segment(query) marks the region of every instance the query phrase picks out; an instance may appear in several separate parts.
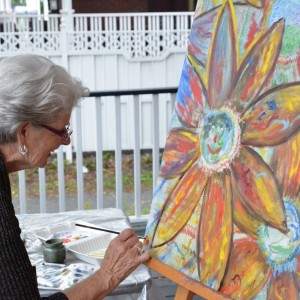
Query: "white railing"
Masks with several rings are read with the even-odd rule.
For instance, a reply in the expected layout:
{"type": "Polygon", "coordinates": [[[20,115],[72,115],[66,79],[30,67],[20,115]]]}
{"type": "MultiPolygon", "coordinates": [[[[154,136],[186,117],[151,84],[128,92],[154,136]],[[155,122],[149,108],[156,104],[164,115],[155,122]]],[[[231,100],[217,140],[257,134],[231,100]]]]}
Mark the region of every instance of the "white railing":
{"type": "MultiPolygon", "coordinates": [[[[28,52],[47,56],[70,71],[72,75],[81,78],[91,90],[136,89],[146,87],[177,86],[191,23],[192,13],[133,14],[94,14],[90,15],[62,13],[61,15],[37,16],[0,16],[0,56],[4,57],[28,52]],[[172,69],[170,73],[168,66],[172,69]]],[[[140,149],[152,149],[153,163],[153,184],[155,184],[159,166],[159,151],[164,145],[167,128],[170,120],[176,92],[171,93],[149,92],[145,95],[139,94],[132,96],[117,96],[89,98],[85,99],[80,109],[76,109],[72,117],[74,133],[72,145],[64,149],[60,148],[57,152],[58,178],[58,195],[50,201],[46,186],[49,181],[45,169],[39,169],[39,200],[33,211],[30,206],[33,199],[27,198],[25,172],[19,172],[19,193],[13,199],[17,214],[65,211],[86,208],[86,197],[83,170],[83,151],[95,151],[97,156],[97,192],[93,196],[96,201],[90,208],[107,207],[103,200],[102,150],[115,151],[116,187],[113,206],[122,208],[124,195],[122,183],[122,153],[124,149],[134,151],[134,210],[132,214],[136,218],[143,216],[145,210],[142,203],[143,193],[141,189],[140,149]],[[72,158],[72,151],[76,152],[77,176],[77,195],[71,199],[66,193],[67,180],[64,168],[65,155],[72,158]]]]}
{"type": "MultiPolygon", "coordinates": [[[[136,219],[143,217],[143,208],[141,202],[142,197],[141,182],[141,149],[140,145],[141,133],[141,97],[145,94],[150,95],[152,99],[152,112],[151,116],[153,133],[152,134],[152,174],[153,188],[155,187],[160,163],[159,134],[160,127],[159,120],[159,103],[160,97],[168,95],[170,99],[169,115],[171,116],[175,100],[176,88],[158,89],[134,91],[95,92],[90,94],[96,98],[96,108],[94,114],[97,115],[95,128],[90,128],[97,142],[96,157],[97,190],[95,195],[96,201],[95,207],[90,208],[104,208],[103,167],[103,149],[102,145],[103,133],[102,119],[103,117],[102,106],[104,101],[111,101],[112,96],[115,108],[115,118],[116,122],[109,133],[114,136],[116,144],[115,151],[115,177],[116,181],[115,200],[115,207],[122,209],[123,205],[122,166],[122,146],[121,126],[122,122],[121,103],[120,98],[124,95],[131,95],[134,107],[133,132],[130,132],[134,138],[134,147],[133,151],[134,165],[134,200],[132,204],[134,207],[134,214],[132,217],[136,219]]],[[[85,209],[85,198],[83,169],[84,171],[82,144],[83,144],[82,125],[85,121],[82,117],[81,107],[74,111],[76,124],[73,136],[74,135],[76,139],[77,149],[76,155],[77,173],[77,204],[72,206],[72,210],[81,209],[85,209]]],[[[25,214],[29,212],[40,213],[48,212],[47,207],[46,182],[47,181],[45,169],[39,169],[39,211],[29,211],[29,206],[26,195],[26,184],[25,171],[19,171],[19,199],[14,198],[14,203],[17,213],[25,214]]],[[[65,189],[64,158],[64,153],[61,146],[57,152],[57,167],[58,171],[57,176],[59,185],[58,190],[58,206],[56,210],[61,212],[66,211],[69,204],[65,189]]],[[[89,97],[83,101],[91,101],[89,97]]],[[[150,201],[147,206],[150,208],[150,201]]]]}
{"type": "Polygon", "coordinates": [[[178,12],[174,13],[104,14],[73,14],[67,13],[60,15],[39,16],[19,15],[5,15],[0,17],[0,24],[1,28],[0,37],[0,53],[3,55],[11,55],[17,52],[36,52],[54,55],[71,55],[95,52],[99,54],[121,54],[130,60],[156,60],[163,59],[171,53],[178,52],[185,52],[189,33],[191,27],[193,15],[191,12],[178,12]]]}
{"type": "Polygon", "coordinates": [[[6,15],[0,15],[1,34],[6,33],[13,33],[32,32],[36,32],[40,33],[45,32],[55,32],[60,30],[59,26],[61,15],[51,15],[50,17],[41,15],[22,15],[8,14],[6,15]]]}

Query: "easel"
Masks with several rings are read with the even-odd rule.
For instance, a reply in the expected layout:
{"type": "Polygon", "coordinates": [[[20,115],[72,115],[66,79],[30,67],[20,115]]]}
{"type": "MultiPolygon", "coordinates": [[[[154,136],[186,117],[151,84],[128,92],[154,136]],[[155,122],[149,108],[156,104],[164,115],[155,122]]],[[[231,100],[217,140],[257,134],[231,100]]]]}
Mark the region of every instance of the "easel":
{"type": "Polygon", "coordinates": [[[231,298],[214,290],[192,279],[187,276],[164,264],[158,260],[154,258],[150,258],[150,260],[145,263],[146,266],[155,271],[159,273],[172,281],[178,284],[178,286],[174,300],[192,300],[194,295],[198,295],[206,299],[213,300],[227,300],[231,298]]]}

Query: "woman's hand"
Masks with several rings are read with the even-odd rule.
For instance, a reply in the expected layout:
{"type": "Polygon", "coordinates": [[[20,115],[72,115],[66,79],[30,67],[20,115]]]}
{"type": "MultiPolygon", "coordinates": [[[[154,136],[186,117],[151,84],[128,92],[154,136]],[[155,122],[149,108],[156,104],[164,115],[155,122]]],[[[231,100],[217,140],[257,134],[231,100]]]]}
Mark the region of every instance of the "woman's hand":
{"type": "Polygon", "coordinates": [[[145,252],[142,253],[143,243],[140,242],[139,239],[132,229],[129,228],[124,230],[115,238],[111,241],[108,247],[103,261],[102,261],[100,269],[89,277],[68,289],[64,291],[65,295],[71,300],[98,300],[102,299],[107,295],[115,288],[138,266],[149,259],[150,257],[149,253],[145,252]]]}
{"type": "Polygon", "coordinates": [[[129,228],[124,230],[115,238],[111,241],[108,247],[99,271],[98,271],[101,276],[105,273],[104,277],[105,276],[110,277],[110,283],[114,283],[112,289],[114,288],[122,281],[139,265],[144,262],[148,260],[150,256],[148,252],[143,252],[143,243],[139,241],[139,239],[132,229],[129,228]]]}

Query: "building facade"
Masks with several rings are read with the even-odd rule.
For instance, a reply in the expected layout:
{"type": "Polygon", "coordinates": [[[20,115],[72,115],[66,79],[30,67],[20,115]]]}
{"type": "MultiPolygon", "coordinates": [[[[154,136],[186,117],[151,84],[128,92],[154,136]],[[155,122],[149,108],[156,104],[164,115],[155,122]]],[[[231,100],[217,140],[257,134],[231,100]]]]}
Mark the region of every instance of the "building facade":
{"type": "Polygon", "coordinates": [[[129,0],[125,1],[113,0],[89,0],[85,1],[79,0],[73,0],[72,2],[74,11],[77,13],[114,13],[125,12],[123,13],[132,12],[161,12],[184,11],[194,11],[196,3],[196,0],[162,0],[158,1],[150,0],[129,0]]]}

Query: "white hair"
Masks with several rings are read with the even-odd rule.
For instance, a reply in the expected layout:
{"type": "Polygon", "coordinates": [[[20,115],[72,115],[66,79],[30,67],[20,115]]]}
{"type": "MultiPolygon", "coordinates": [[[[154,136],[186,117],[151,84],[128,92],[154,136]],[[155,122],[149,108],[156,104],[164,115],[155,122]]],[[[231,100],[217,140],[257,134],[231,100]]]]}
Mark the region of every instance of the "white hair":
{"type": "Polygon", "coordinates": [[[29,54],[30,55],[19,55],[0,60],[0,143],[12,142],[16,140],[16,130],[19,124],[27,120],[35,125],[51,123],[59,116],[66,113],[71,113],[72,109],[76,106],[81,98],[89,94],[89,90],[82,85],[81,81],[69,75],[65,69],[42,56],[29,54]]]}

